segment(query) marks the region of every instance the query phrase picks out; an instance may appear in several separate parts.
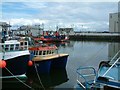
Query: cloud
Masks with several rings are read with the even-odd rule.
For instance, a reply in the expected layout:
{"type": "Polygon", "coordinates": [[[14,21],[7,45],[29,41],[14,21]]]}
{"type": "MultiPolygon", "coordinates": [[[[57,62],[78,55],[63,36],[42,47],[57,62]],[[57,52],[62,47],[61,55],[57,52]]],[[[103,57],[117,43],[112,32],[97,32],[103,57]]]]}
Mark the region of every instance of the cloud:
{"type": "Polygon", "coordinates": [[[20,1],[16,0],[4,0],[1,2],[119,2],[119,0],[18,0],[20,1]]]}
{"type": "Polygon", "coordinates": [[[16,24],[16,26],[19,25],[27,25],[40,24],[45,23],[46,25],[47,21],[47,20],[34,19],[30,19],[20,18],[19,19],[15,19],[3,20],[1,21],[6,21],[8,24],[10,21],[10,24],[15,26],[16,24]]]}
{"type": "MultiPolygon", "coordinates": [[[[80,2],[20,2],[14,3],[16,2],[10,3],[3,2],[3,17],[5,20],[9,20],[14,23],[11,24],[28,24],[41,23],[41,21],[49,26],[54,27],[56,26],[54,25],[63,25],[70,26],[74,24],[76,27],[83,24],[85,28],[108,28],[109,14],[111,12],[116,12],[118,11],[117,8],[118,7],[116,2],[80,2]]],[[[78,28],[80,28],[79,26],[78,28]]]]}

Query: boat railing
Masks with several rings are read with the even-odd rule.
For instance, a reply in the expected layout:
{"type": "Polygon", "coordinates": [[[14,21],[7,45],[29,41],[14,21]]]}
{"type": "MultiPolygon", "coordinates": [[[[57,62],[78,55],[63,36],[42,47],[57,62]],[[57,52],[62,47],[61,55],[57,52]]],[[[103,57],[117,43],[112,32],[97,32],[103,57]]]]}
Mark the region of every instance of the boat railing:
{"type": "Polygon", "coordinates": [[[52,55],[56,53],[58,51],[54,50],[32,50],[30,51],[32,55],[33,54],[35,56],[41,56],[52,55]]]}
{"type": "Polygon", "coordinates": [[[90,85],[94,84],[94,81],[96,80],[94,80],[96,76],[96,70],[92,67],[79,67],[76,72],[77,72],[77,81],[80,86],[85,89],[89,88],[89,84],[90,85]]]}
{"type": "Polygon", "coordinates": [[[14,51],[27,50],[28,48],[28,43],[27,42],[23,42],[26,43],[22,45],[18,42],[16,43],[0,43],[0,50],[6,52],[10,51],[14,51]]]}
{"type": "Polygon", "coordinates": [[[120,56],[112,65],[112,66],[108,68],[108,69],[103,75],[103,77],[113,68],[120,59],[120,56]]]}
{"type": "MultiPolygon", "coordinates": [[[[117,80],[112,77],[107,75],[108,73],[109,72],[113,69],[111,68],[115,68],[114,67],[119,69],[120,68],[120,64],[118,64],[118,63],[120,59],[119,55],[118,57],[119,50],[117,54],[116,52],[116,54],[111,60],[113,63],[108,67],[107,65],[108,70],[107,68],[106,71],[104,73],[103,72],[101,76],[100,71],[102,69],[104,65],[100,65],[100,66],[97,72],[96,71],[93,67],[79,67],[76,72],[77,72],[77,81],[80,86],[85,89],[91,88],[92,86],[96,87],[100,87],[100,83],[102,82],[102,84],[112,85],[113,86],[118,86],[116,87],[120,86],[118,81],[114,81],[117,80]],[[111,80],[113,81],[109,83],[108,81],[111,80]],[[90,77],[94,76],[93,77],[93,78],[90,77]]],[[[119,71],[118,72],[119,74],[119,71]]]]}
{"type": "Polygon", "coordinates": [[[119,88],[120,87],[119,76],[119,72],[120,64],[117,64],[117,63],[120,59],[120,57],[118,57],[112,65],[108,67],[102,66],[99,68],[98,73],[96,77],[96,81],[95,79],[96,82],[94,83],[99,83],[103,85],[111,86],[112,87],[119,88]]]}
{"type": "Polygon", "coordinates": [[[119,56],[120,58],[120,50],[119,50],[110,61],[109,64],[113,64],[116,60],[119,56]]]}

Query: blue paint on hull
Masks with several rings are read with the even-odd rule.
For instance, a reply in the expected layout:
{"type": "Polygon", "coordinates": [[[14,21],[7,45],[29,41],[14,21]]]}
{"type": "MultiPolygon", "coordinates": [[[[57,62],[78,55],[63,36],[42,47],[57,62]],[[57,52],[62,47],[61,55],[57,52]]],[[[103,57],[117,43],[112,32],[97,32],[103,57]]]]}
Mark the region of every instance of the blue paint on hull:
{"type": "Polygon", "coordinates": [[[36,70],[38,73],[49,73],[50,71],[51,61],[49,60],[45,61],[40,61],[34,62],[33,66],[28,67],[27,73],[30,74],[28,73],[32,73],[36,74],[36,70]]]}
{"type": "Polygon", "coordinates": [[[67,60],[68,56],[64,56],[62,57],[56,58],[52,60],[51,67],[51,69],[65,69],[66,68],[67,60]]]}
{"type": "Polygon", "coordinates": [[[41,61],[35,61],[33,65],[33,66],[28,67],[27,74],[32,74],[30,73],[36,74],[36,69],[38,73],[44,73],[49,74],[52,69],[65,69],[67,61],[67,59],[68,55],[66,56],[60,57],[52,59],[41,61]]]}

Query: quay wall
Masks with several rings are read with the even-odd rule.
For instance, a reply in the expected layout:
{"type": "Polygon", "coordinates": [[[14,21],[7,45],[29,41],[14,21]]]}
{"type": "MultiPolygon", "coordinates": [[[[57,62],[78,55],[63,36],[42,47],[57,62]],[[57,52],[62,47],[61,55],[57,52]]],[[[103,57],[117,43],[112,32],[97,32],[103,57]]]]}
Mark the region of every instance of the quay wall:
{"type": "Polygon", "coordinates": [[[80,40],[93,41],[115,41],[120,42],[120,35],[69,35],[69,39],[72,40],[80,40]]]}

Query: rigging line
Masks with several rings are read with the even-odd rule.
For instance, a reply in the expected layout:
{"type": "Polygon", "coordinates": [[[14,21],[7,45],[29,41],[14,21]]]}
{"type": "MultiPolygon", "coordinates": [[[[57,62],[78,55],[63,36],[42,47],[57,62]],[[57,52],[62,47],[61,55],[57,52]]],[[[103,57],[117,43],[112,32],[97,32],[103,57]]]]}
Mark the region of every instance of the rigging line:
{"type": "Polygon", "coordinates": [[[120,59],[120,56],[113,64],[104,74],[103,77],[108,73],[111,69],[120,59]]]}
{"type": "Polygon", "coordinates": [[[5,67],[5,68],[13,77],[14,75],[16,79],[23,84],[29,88],[33,88],[31,87],[18,78],[9,70],[5,67]]]}
{"type": "Polygon", "coordinates": [[[91,59],[92,59],[98,55],[105,46],[104,46],[98,50],[95,54],[90,57],[87,61],[91,59]]]}
{"type": "Polygon", "coordinates": [[[120,50],[115,54],[115,55],[110,61],[110,62],[114,60],[115,57],[119,54],[120,50]]]}
{"type": "Polygon", "coordinates": [[[35,68],[39,81],[42,86],[43,89],[45,90],[45,88],[43,84],[42,83],[40,76],[39,76],[37,67],[35,63],[35,60],[34,62],[35,68]]]}

